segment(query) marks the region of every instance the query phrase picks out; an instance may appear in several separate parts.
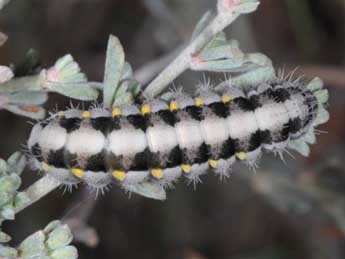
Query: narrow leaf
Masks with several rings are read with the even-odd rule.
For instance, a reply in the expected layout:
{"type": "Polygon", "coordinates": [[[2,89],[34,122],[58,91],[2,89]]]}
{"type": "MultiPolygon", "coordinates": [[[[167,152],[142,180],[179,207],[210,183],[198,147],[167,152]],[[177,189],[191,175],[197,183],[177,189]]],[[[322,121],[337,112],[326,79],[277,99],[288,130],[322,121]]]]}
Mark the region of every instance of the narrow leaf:
{"type": "Polygon", "coordinates": [[[209,11],[207,11],[198,22],[193,32],[192,37],[191,39],[194,40],[206,27],[210,22],[212,17],[211,12],[209,11]]]}
{"type": "Polygon", "coordinates": [[[111,108],[117,89],[122,73],[125,61],[125,57],[123,49],[121,44],[119,40],[114,35],[110,35],[108,43],[106,58],[105,68],[103,92],[103,100],[105,108],[111,108]]]}

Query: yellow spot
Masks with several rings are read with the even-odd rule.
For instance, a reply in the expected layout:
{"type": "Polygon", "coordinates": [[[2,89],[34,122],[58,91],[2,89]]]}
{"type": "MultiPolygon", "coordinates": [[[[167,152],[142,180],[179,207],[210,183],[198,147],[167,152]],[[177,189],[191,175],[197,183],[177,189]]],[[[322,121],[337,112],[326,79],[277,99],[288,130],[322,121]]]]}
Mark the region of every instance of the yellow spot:
{"type": "Polygon", "coordinates": [[[188,164],[182,164],[181,167],[184,173],[189,173],[191,170],[191,166],[188,164]]]}
{"type": "Polygon", "coordinates": [[[155,178],[160,179],[163,177],[163,173],[162,169],[153,169],[152,168],[151,173],[155,178]]]}
{"type": "Polygon", "coordinates": [[[112,174],[114,177],[115,178],[120,181],[123,181],[124,180],[126,175],[124,171],[118,170],[114,170],[112,174]]]}
{"type": "Polygon", "coordinates": [[[247,154],[244,152],[238,152],[234,154],[237,156],[236,157],[240,160],[244,160],[245,159],[247,154]]]}
{"type": "Polygon", "coordinates": [[[212,168],[216,168],[217,166],[217,160],[209,159],[208,162],[210,167],[212,168]]]}
{"type": "Polygon", "coordinates": [[[226,95],[223,95],[222,98],[222,102],[226,104],[227,103],[228,103],[232,100],[230,96],[226,95]]]}
{"type": "Polygon", "coordinates": [[[179,105],[176,101],[172,101],[170,104],[169,108],[171,112],[175,111],[179,109],[179,105]]]}
{"type": "Polygon", "coordinates": [[[75,176],[79,178],[83,177],[85,173],[84,172],[82,169],[76,168],[72,168],[71,171],[75,176]]]}
{"type": "Polygon", "coordinates": [[[201,98],[196,98],[195,101],[195,105],[198,107],[202,106],[204,103],[203,99],[201,98]]]}
{"type": "Polygon", "coordinates": [[[42,169],[45,171],[49,171],[50,167],[47,163],[43,162],[42,163],[42,169]]]}
{"type": "Polygon", "coordinates": [[[148,105],[143,105],[141,108],[141,113],[144,115],[149,114],[151,111],[151,107],[148,105]]]}
{"type": "Polygon", "coordinates": [[[91,115],[89,111],[84,111],[82,114],[82,118],[87,119],[88,119],[92,116],[91,115]]]}
{"type": "Polygon", "coordinates": [[[59,117],[64,117],[64,112],[63,111],[59,111],[58,114],[59,117]]]}
{"type": "Polygon", "coordinates": [[[121,115],[121,111],[120,108],[114,108],[112,111],[112,117],[116,117],[121,115]]]}

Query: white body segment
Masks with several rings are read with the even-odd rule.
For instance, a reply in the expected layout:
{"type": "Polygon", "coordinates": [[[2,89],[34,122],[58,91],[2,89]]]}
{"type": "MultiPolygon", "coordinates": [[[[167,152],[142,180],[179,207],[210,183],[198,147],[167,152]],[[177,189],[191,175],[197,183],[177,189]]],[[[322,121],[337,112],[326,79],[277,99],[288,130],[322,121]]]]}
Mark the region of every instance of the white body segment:
{"type": "Polygon", "coordinates": [[[229,131],[226,122],[226,120],[222,118],[206,118],[206,119],[200,122],[200,127],[205,143],[210,145],[214,145],[222,143],[228,139],[229,137],[229,131]]]}
{"type": "Polygon", "coordinates": [[[258,126],[254,112],[250,112],[236,111],[231,114],[226,120],[227,125],[229,132],[231,138],[236,139],[242,139],[249,136],[254,133],[259,129],[258,126]]]}
{"type": "Polygon", "coordinates": [[[178,143],[175,128],[171,126],[167,125],[158,125],[156,126],[150,127],[146,130],[146,134],[147,142],[149,147],[152,152],[167,152],[179,144],[178,143]]]}
{"type": "Polygon", "coordinates": [[[269,103],[255,110],[255,115],[258,126],[260,130],[271,130],[280,129],[284,124],[288,123],[290,119],[289,114],[285,107],[283,103],[269,103]]]}
{"type": "Polygon", "coordinates": [[[197,148],[204,142],[203,137],[200,128],[200,124],[198,121],[194,120],[189,120],[191,121],[182,121],[176,124],[175,127],[178,142],[179,146],[181,149],[186,148],[197,148]]]}
{"type": "Polygon", "coordinates": [[[125,155],[123,156],[129,155],[133,155],[139,152],[143,152],[147,146],[146,134],[143,130],[139,129],[119,129],[121,130],[112,131],[108,136],[108,150],[112,152],[115,156],[125,155]]]}
{"type": "Polygon", "coordinates": [[[96,131],[91,128],[81,127],[83,128],[81,128],[70,133],[68,136],[66,144],[66,148],[70,153],[74,154],[78,154],[93,155],[98,153],[102,151],[105,146],[106,141],[105,137],[100,131],[96,131]]]}
{"type": "Polygon", "coordinates": [[[38,144],[42,147],[46,148],[48,150],[58,150],[61,148],[63,148],[66,142],[67,138],[67,133],[65,129],[56,124],[50,124],[52,125],[48,125],[40,132],[40,136],[38,139],[38,144]]]}

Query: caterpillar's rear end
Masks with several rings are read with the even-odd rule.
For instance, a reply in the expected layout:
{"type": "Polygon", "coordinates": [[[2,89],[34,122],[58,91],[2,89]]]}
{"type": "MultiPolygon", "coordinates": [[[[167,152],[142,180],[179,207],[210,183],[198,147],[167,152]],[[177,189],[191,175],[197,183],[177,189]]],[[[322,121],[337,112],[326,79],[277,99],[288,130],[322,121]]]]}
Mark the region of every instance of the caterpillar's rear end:
{"type": "Polygon", "coordinates": [[[273,82],[269,82],[247,89],[238,88],[227,83],[216,90],[206,86],[199,88],[195,96],[191,97],[180,92],[175,92],[169,101],[157,99],[147,100],[140,105],[124,105],[110,110],[99,108],[94,108],[87,111],[72,109],[57,113],[46,120],[35,125],[31,133],[28,144],[34,166],[52,175],[67,185],[73,185],[82,181],[98,190],[107,186],[112,182],[118,182],[123,188],[152,198],[165,199],[164,188],[172,184],[182,174],[195,183],[199,181],[200,175],[210,171],[221,176],[228,176],[235,161],[242,161],[255,169],[258,160],[264,150],[271,151],[282,155],[286,149],[291,148],[307,156],[309,152],[308,144],[315,143],[314,128],[328,120],[328,112],[324,109],[328,98],[328,91],[323,89],[321,80],[315,79],[309,83],[278,79],[273,82]]]}

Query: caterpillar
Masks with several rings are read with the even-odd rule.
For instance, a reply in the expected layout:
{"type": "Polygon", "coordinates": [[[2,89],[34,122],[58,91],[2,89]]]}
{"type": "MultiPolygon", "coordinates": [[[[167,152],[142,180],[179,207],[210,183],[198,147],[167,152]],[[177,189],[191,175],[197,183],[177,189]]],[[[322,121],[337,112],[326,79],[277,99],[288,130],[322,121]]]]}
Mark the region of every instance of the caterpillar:
{"type": "Polygon", "coordinates": [[[254,169],[264,150],[282,156],[287,149],[294,149],[304,155],[308,155],[309,149],[308,144],[315,143],[316,126],[327,121],[329,115],[325,108],[328,97],[328,93],[318,78],[308,82],[278,77],[271,81],[245,88],[233,86],[229,80],[214,88],[205,85],[198,88],[192,97],[180,91],[173,92],[169,100],[157,99],[145,99],[142,103],[121,105],[110,110],[94,106],[88,110],[70,109],[53,114],[49,118],[34,125],[27,143],[30,154],[30,159],[34,168],[46,172],[69,187],[82,182],[101,191],[114,181],[127,191],[134,192],[147,197],[158,199],[165,199],[165,188],[171,186],[182,174],[191,182],[198,183],[201,175],[209,171],[222,177],[229,175],[233,164],[238,160],[254,169]]]}

